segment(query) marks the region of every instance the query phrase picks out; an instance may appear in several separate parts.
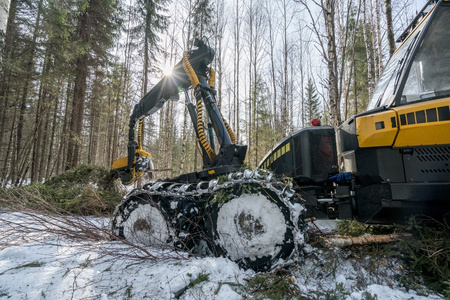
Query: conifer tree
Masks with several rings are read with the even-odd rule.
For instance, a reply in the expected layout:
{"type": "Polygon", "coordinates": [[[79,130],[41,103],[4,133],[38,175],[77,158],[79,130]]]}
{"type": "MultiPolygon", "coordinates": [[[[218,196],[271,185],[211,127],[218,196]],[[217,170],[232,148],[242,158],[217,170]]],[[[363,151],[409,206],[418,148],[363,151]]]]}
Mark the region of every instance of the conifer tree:
{"type": "Polygon", "coordinates": [[[320,108],[320,100],[315,86],[311,78],[309,78],[307,84],[305,88],[305,95],[307,106],[307,118],[310,122],[313,118],[317,118],[320,117],[321,113],[320,108]]]}
{"type": "Polygon", "coordinates": [[[204,36],[208,36],[212,31],[212,20],[214,9],[210,0],[198,0],[194,9],[192,13],[193,25],[194,26],[193,31],[193,38],[200,38],[204,36]]]}

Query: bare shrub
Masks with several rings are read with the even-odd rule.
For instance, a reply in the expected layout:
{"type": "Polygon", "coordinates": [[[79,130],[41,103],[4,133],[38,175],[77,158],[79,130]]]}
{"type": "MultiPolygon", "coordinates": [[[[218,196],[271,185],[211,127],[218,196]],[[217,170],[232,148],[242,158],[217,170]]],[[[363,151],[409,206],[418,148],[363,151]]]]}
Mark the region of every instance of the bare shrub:
{"type": "Polygon", "coordinates": [[[87,251],[101,248],[101,256],[106,259],[116,259],[123,257],[134,259],[146,259],[150,260],[174,258],[182,258],[186,256],[177,252],[176,249],[163,245],[147,247],[131,243],[112,234],[109,227],[109,219],[90,216],[81,216],[73,214],[46,200],[37,193],[32,193],[23,189],[17,190],[0,189],[0,231],[2,235],[0,242],[0,249],[26,242],[37,242],[45,244],[58,244],[58,240],[50,238],[55,236],[69,241],[75,246],[79,246],[87,251]]]}

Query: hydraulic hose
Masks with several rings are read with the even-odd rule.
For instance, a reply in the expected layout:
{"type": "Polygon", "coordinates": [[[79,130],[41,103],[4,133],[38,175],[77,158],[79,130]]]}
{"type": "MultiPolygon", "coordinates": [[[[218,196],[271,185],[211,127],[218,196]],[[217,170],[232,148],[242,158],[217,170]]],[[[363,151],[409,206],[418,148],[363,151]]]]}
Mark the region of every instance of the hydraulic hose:
{"type": "MultiPolygon", "coordinates": [[[[197,90],[195,93],[197,101],[197,126],[198,138],[202,146],[205,150],[209,158],[213,161],[217,157],[213,150],[208,143],[204,132],[203,115],[203,107],[202,103],[203,103],[201,92],[197,90]]],[[[183,55],[183,68],[188,76],[191,83],[195,91],[195,89],[201,84],[196,74],[189,61],[189,56],[186,51],[183,55]]]]}
{"type": "Polygon", "coordinates": [[[201,84],[197,76],[188,59],[189,59],[189,54],[186,52],[184,52],[182,62],[183,68],[186,73],[187,74],[192,85],[194,89],[201,84]]]}
{"type": "Polygon", "coordinates": [[[201,96],[198,91],[196,96],[197,100],[197,129],[199,140],[202,146],[205,150],[208,156],[213,162],[216,157],[216,155],[208,143],[204,132],[203,113],[203,104],[202,106],[203,101],[201,97],[201,96]]]}
{"type": "Polygon", "coordinates": [[[215,87],[215,71],[211,66],[208,70],[209,72],[209,79],[208,83],[210,86],[210,87],[214,89],[215,87]]]}
{"type": "Polygon", "coordinates": [[[233,131],[221,113],[221,116],[227,131],[230,137],[232,143],[235,144],[237,143],[236,138],[236,137],[233,131]]]}
{"type": "Polygon", "coordinates": [[[138,137],[137,141],[138,145],[138,150],[142,150],[143,148],[143,119],[140,119],[138,125],[138,137]]]}

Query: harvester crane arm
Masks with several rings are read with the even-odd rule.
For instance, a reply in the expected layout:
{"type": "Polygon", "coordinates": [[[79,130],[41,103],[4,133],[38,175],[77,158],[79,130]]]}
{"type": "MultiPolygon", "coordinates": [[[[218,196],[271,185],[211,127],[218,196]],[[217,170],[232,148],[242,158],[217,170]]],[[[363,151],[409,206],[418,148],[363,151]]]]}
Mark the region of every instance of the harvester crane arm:
{"type": "Polygon", "coordinates": [[[177,98],[181,88],[185,91],[186,99],[191,121],[193,122],[203,159],[204,168],[235,164],[242,164],[246,151],[246,146],[235,145],[234,135],[217,107],[215,98],[216,92],[214,88],[214,70],[209,67],[214,57],[214,50],[201,40],[196,38],[194,45],[196,48],[184,53],[183,57],[174,67],[171,74],[164,77],[135,105],[131,115],[129,125],[128,156],[115,161],[112,166],[112,173],[121,178],[124,184],[130,183],[145,173],[152,170],[151,155],[142,149],[142,123],[144,118],[156,112],[171,98],[177,98]],[[203,120],[203,104],[205,108],[212,126],[220,146],[220,150],[217,156],[214,150],[213,137],[211,129],[209,131],[209,142],[205,133],[209,129],[204,127],[203,120]],[[188,91],[192,87],[196,100],[196,105],[190,101],[188,91]],[[138,122],[138,141],[135,140],[135,127],[138,122]]]}

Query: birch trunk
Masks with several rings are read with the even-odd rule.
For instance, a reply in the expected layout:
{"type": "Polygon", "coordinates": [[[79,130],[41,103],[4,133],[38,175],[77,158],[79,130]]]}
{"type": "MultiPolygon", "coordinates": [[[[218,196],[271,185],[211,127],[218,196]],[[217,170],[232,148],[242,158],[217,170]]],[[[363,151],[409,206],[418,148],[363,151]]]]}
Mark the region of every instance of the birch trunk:
{"type": "Polygon", "coordinates": [[[363,36],[365,47],[367,63],[367,73],[368,87],[369,97],[372,95],[373,91],[374,84],[373,67],[373,57],[372,52],[373,46],[370,39],[369,38],[368,26],[370,25],[370,19],[369,21],[367,16],[368,12],[368,9],[366,4],[367,0],[364,0],[363,3],[363,36]]]}
{"type": "Polygon", "coordinates": [[[329,98],[330,108],[330,115],[332,126],[337,127],[341,124],[340,102],[338,85],[337,70],[337,60],[338,62],[336,46],[335,25],[334,13],[335,15],[335,0],[325,0],[325,4],[322,7],[322,11],[324,16],[325,22],[327,42],[327,55],[328,83],[329,98]]]}
{"type": "Polygon", "coordinates": [[[393,28],[392,13],[392,9],[391,0],[385,0],[385,8],[386,18],[387,30],[387,34],[389,46],[389,53],[391,57],[394,52],[396,47],[395,42],[393,28]]]}

